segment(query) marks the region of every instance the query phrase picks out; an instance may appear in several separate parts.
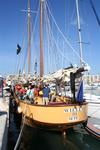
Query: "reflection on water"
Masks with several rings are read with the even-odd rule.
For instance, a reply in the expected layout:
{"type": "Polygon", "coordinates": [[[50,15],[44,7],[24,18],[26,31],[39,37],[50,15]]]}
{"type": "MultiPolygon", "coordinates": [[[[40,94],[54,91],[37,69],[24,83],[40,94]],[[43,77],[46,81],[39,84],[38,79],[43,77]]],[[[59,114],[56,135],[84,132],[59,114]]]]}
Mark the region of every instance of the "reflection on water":
{"type": "Polygon", "coordinates": [[[96,139],[90,135],[80,126],[78,126],[72,130],[68,130],[66,134],[66,138],[64,138],[62,133],[60,132],[45,131],[37,128],[33,128],[26,126],[25,125],[24,129],[20,144],[19,149],[22,150],[42,150],[40,149],[47,150],[99,150],[100,148],[100,141],[96,139]]]}

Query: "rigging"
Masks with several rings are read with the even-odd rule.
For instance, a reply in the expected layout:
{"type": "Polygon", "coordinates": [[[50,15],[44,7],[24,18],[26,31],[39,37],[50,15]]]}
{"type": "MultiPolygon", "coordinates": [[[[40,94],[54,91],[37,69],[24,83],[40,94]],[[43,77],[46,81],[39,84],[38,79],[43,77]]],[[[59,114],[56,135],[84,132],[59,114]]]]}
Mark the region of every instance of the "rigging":
{"type": "Polygon", "coordinates": [[[92,0],[90,0],[90,3],[95,16],[98,24],[100,27],[100,20],[95,8],[92,0]]]}

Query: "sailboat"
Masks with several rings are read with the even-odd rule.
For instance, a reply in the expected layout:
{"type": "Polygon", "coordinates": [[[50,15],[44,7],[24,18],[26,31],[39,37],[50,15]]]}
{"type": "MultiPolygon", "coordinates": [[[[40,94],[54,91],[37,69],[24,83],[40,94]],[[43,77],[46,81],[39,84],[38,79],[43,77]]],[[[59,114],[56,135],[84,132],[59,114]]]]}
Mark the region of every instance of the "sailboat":
{"type": "MultiPolygon", "coordinates": [[[[18,113],[22,113],[23,118],[22,119],[23,123],[27,125],[32,127],[37,126],[48,129],[53,130],[64,130],[73,126],[81,123],[84,124],[86,123],[88,118],[87,114],[88,104],[83,98],[83,86],[82,75],[85,70],[86,72],[86,70],[82,64],[79,68],[74,68],[73,66],[63,69],[67,74],[68,77],[69,75],[70,80],[69,87],[70,85],[71,94],[72,92],[71,96],[66,96],[56,95],[56,101],[52,102],[51,101],[47,104],[49,105],[43,105],[42,102],[43,97],[42,96],[38,96],[36,99],[36,102],[38,103],[29,103],[29,101],[27,100],[22,100],[18,98],[16,94],[14,95],[18,108],[18,113]],[[77,82],[79,86],[77,88],[77,82]]],[[[43,78],[44,74],[43,55],[43,49],[42,40],[43,42],[42,35],[42,26],[43,14],[42,16],[43,9],[42,11],[43,5],[44,0],[40,0],[40,78],[43,78]]],[[[30,4],[29,0],[28,1],[28,76],[30,79],[30,4]]],[[[82,46],[80,29],[80,25],[78,7],[78,0],[76,0],[77,7],[78,21],[79,35],[81,54],[80,53],[81,58],[80,60],[82,63],[82,46]]]]}

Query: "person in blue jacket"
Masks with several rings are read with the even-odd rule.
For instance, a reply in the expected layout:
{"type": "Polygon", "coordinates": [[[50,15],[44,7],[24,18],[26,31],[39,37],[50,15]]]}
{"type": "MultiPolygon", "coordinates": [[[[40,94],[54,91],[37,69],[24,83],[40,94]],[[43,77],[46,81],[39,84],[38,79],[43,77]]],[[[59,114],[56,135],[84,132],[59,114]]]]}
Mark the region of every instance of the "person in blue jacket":
{"type": "Polygon", "coordinates": [[[48,105],[50,92],[50,88],[49,88],[47,83],[46,83],[44,88],[43,89],[43,105],[48,105]]]}

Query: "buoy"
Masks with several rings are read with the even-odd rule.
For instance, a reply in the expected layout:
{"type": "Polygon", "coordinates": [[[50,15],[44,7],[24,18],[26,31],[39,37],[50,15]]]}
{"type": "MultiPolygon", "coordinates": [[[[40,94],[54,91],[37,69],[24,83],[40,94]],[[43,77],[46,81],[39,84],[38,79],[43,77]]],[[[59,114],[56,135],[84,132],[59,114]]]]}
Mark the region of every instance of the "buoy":
{"type": "Polygon", "coordinates": [[[18,113],[22,113],[22,110],[20,106],[19,105],[17,111],[18,109],[18,113]]]}

